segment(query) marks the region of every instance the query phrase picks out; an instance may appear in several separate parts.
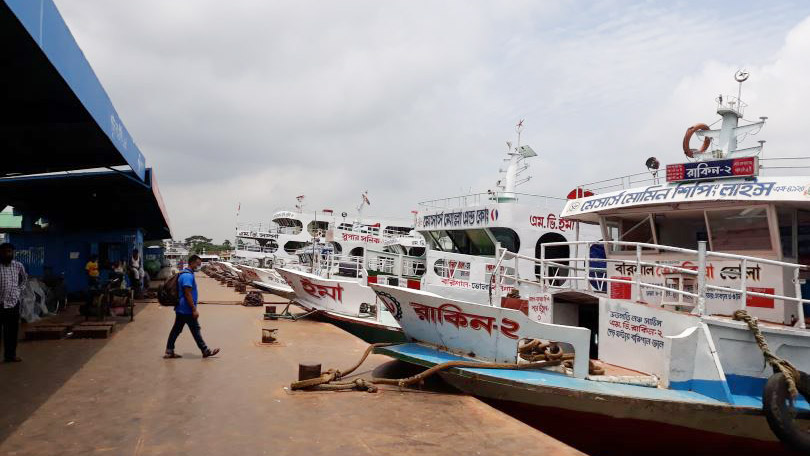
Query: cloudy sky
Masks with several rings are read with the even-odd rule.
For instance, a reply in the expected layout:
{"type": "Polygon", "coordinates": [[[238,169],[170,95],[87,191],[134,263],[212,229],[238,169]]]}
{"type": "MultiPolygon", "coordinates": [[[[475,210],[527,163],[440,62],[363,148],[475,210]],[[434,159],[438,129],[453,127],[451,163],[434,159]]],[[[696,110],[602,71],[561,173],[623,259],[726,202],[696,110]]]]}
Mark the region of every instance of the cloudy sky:
{"type": "Polygon", "coordinates": [[[533,180],[520,188],[522,192],[562,196],[577,184],[642,171],[645,158],[654,155],[663,163],[683,161],[680,145],[685,129],[696,122],[715,122],[715,98],[719,93],[736,94],[733,72],[743,66],[752,73],[743,90],[750,119],[768,115],[769,123],[756,139],[766,139],[766,157],[808,155],[805,135],[810,88],[810,2],[714,1],[388,1],[54,0],[149,164],[156,170],[176,239],[199,233],[221,240],[233,237],[236,206],[241,202],[241,221],[268,221],[273,210],[293,206],[295,195],[306,194],[309,208],[351,212],[368,189],[374,215],[407,216],[419,201],[493,188],[507,140],[514,140],[514,123],[525,118],[524,140],[541,155],[531,160],[533,180]]]}

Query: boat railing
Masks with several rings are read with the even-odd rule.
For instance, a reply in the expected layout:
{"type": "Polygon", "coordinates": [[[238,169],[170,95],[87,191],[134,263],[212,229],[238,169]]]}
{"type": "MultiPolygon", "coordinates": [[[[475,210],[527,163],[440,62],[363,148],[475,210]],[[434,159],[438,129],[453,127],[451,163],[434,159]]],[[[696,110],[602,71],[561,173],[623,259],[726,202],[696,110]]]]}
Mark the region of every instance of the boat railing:
{"type": "Polygon", "coordinates": [[[625,190],[641,186],[654,185],[666,183],[666,178],[659,170],[658,174],[654,175],[649,172],[642,172],[580,184],[575,187],[576,194],[588,196],[589,192],[594,194],[625,190]]]}
{"type": "Polygon", "coordinates": [[[433,211],[457,208],[470,207],[496,203],[520,203],[537,206],[546,207],[566,200],[565,198],[513,192],[491,192],[475,193],[432,200],[425,201],[418,203],[421,211],[433,212],[433,211]]]}
{"type": "Polygon", "coordinates": [[[326,254],[316,253],[314,257],[313,268],[313,272],[318,275],[329,278],[336,276],[352,277],[356,278],[360,276],[363,269],[363,256],[357,256],[330,253],[326,254]]]}
{"type": "MultiPolygon", "coordinates": [[[[796,305],[796,327],[805,328],[804,304],[810,304],[810,300],[802,299],[800,272],[810,270],[808,266],[763,258],[720,252],[706,251],[706,241],[700,241],[697,250],[655,244],[621,241],[575,241],[546,243],[542,244],[539,259],[522,255],[498,247],[497,259],[492,280],[497,284],[503,284],[506,279],[538,286],[544,291],[559,291],[566,290],[590,293],[604,293],[609,284],[619,284],[630,288],[637,301],[643,301],[642,289],[652,289],[662,292],[662,297],[675,296],[678,301],[662,303],[682,307],[692,307],[692,313],[702,316],[706,315],[707,293],[724,292],[739,296],[739,309],[745,310],[749,296],[781,301],[796,305]],[[760,264],[781,268],[778,277],[792,277],[793,297],[748,287],[750,268],[760,264]],[[720,286],[707,283],[707,264],[710,259],[739,262],[739,269],[730,272],[739,278],[737,286],[720,286]],[[536,273],[536,280],[529,280],[513,275],[504,274],[502,266],[514,262],[514,270],[519,271],[519,261],[533,262],[536,273]],[[648,261],[644,259],[644,253],[653,250],[659,252],[680,254],[686,257],[678,260],[679,265],[648,261]],[[590,257],[593,246],[600,246],[607,251],[614,247],[622,248],[627,254],[636,253],[633,257],[614,258],[590,257]],[[658,270],[662,275],[671,279],[670,285],[650,283],[643,273],[658,270]],[[550,247],[567,247],[574,256],[546,258],[550,247]],[[609,270],[621,270],[621,277],[609,277],[609,270]]],[[[493,286],[498,303],[502,287],[493,286]]]]}
{"type": "Polygon", "coordinates": [[[389,239],[401,237],[405,237],[410,235],[410,231],[406,232],[400,229],[387,227],[382,232],[382,238],[389,239]]]}
{"type": "Polygon", "coordinates": [[[368,270],[399,277],[415,277],[423,275],[426,269],[426,262],[424,258],[394,253],[373,251],[369,250],[366,254],[366,269],[368,270]]]}
{"type": "MultiPolygon", "coordinates": [[[[786,169],[787,171],[804,170],[810,169],[810,157],[759,157],[759,163],[760,169],[765,173],[772,174],[768,171],[775,170],[779,170],[778,173],[784,173],[786,169]]],[[[806,170],[802,173],[806,175],[806,170]]]]}

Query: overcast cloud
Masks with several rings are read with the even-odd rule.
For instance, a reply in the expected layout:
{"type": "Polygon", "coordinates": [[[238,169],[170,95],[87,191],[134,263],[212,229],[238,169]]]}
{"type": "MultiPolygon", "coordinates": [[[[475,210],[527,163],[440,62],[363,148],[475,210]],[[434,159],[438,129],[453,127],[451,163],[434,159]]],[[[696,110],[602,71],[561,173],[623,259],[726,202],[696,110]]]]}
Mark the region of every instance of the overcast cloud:
{"type": "Polygon", "coordinates": [[[806,107],[810,105],[810,3],[745,1],[707,2],[559,1],[476,2],[472,1],[359,1],[55,0],[66,21],[149,164],[155,168],[176,238],[203,233],[219,241],[233,237],[236,205],[241,202],[241,221],[268,221],[273,210],[293,205],[295,195],[306,194],[311,209],[353,210],[363,190],[369,190],[372,215],[406,216],[422,200],[493,188],[506,140],[514,140],[514,124],[525,117],[524,138],[541,156],[532,160],[533,180],[520,189],[524,192],[562,196],[579,183],[642,171],[644,159],[654,154],[664,163],[684,160],[679,146],[686,127],[698,122],[713,122],[716,94],[736,94],[733,71],[744,66],[753,74],[744,89],[748,117],[769,116],[769,124],[756,139],[767,139],[765,156],[806,156],[806,107]]]}

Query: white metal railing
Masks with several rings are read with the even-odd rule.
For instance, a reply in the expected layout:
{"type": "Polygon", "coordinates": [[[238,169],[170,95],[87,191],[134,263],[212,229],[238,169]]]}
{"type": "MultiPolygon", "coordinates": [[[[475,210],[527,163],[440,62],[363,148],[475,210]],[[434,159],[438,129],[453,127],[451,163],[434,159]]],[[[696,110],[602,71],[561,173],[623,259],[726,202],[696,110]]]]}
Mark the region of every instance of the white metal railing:
{"type": "Polygon", "coordinates": [[[422,210],[427,211],[441,210],[446,209],[453,208],[477,206],[501,202],[518,202],[540,206],[549,206],[550,202],[560,203],[558,201],[565,201],[565,198],[512,192],[486,192],[484,193],[475,193],[432,200],[425,201],[418,203],[422,210]]]}
{"type": "Polygon", "coordinates": [[[418,277],[423,275],[426,269],[426,262],[424,258],[416,257],[393,253],[373,251],[370,250],[366,252],[366,260],[365,265],[367,270],[379,272],[400,277],[418,277]]]}
{"type": "Polygon", "coordinates": [[[421,258],[385,252],[367,251],[364,256],[356,256],[333,254],[334,253],[323,254],[315,252],[312,263],[312,273],[329,278],[336,276],[352,277],[354,278],[361,277],[361,273],[371,271],[399,277],[419,277],[425,273],[425,260],[421,258]]]}
{"type": "Polygon", "coordinates": [[[717,110],[731,110],[737,112],[742,118],[745,109],[748,105],[741,100],[736,96],[725,95],[717,98],[717,110]]]}
{"type": "Polygon", "coordinates": [[[642,172],[580,184],[576,186],[577,195],[585,195],[589,192],[598,193],[603,193],[630,189],[636,187],[666,183],[666,178],[664,171],[660,170],[655,176],[650,172],[642,172]]]}
{"type": "MultiPolygon", "coordinates": [[[[517,254],[499,247],[493,277],[495,284],[501,284],[507,279],[538,286],[545,290],[570,290],[590,292],[602,292],[603,284],[623,284],[631,286],[635,296],[640,300],[643,289],[648,288],[692,299],[696,304],[692,312],[701,316],[706,315],[706,294],[708,290],[728,292],[740,295],[739,308],[745,309],[748,297],[752,296],[782,301],[786,303],[795,303],[797,308],[796,315],[798,328],[805,328],[804,304],[810,304],[810,300],[802,298],[800,272],[810,270],[808,266],[774,260],[727,253],[706,251],[706,241],[701,241],[697,250],[653,244],[621,241],[577,241],[541,244],[540,259],[517,254]],[[748,265],[754,263],[779,267],[781,272],[778,276],[780,280],[788,273],[794,287],[794,296],[789,296],[752,290],[748,289],[748,265]],[[729,287],[707,284],[707,259],[739,261],[739,287],[729,287]],[[690,259],[696,260],[697,267],[685,267],[645,261],[642,254],[645,249],[655,249],[660,252],[683,254],[690,257],[681,262],[682,266],[690,259]],[[665,274],[678,274],[682,276],[677,288],[645,282],[641,268],[663,268],[665,274]],[[501,266],[505,261],[515,261],[515,271],[520,260],[534,263],[537,273],[534,281],[503,273],[501,266]],[[593,245],[603,246],[607,252],[610,246],[628,247],[635,251],[635,258],[591,258],[590,253],[593,245]],[[567,246],[574,256],[564,258],[546,258],[547,247],[567,246]],[[627,266],[626,272],[630,279],[607,277],[610,263],[620,263],[627,266]],[[690,291],[683,286],[685,276],[693,277],[696,282],[696,290],[690,291]],[[593,265],[594,263],[605,263],[605,267],[593,265]]],[[[495,286],[496,298],[499,303],[501,286],[495,286]]]]}

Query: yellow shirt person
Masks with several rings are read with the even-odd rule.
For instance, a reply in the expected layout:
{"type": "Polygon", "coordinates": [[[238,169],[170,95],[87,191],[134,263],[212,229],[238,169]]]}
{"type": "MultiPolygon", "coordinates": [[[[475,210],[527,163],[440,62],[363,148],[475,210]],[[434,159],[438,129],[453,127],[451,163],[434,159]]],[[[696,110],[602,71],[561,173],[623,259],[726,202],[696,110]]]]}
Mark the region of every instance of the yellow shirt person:
{"type": "Polygon", "coordinates": [[[89,277],[92,278],[96,278],[99,276],[99,272],[98,261],[93,258],[91,258],[86,264],[85,268],[89,277]]]}

